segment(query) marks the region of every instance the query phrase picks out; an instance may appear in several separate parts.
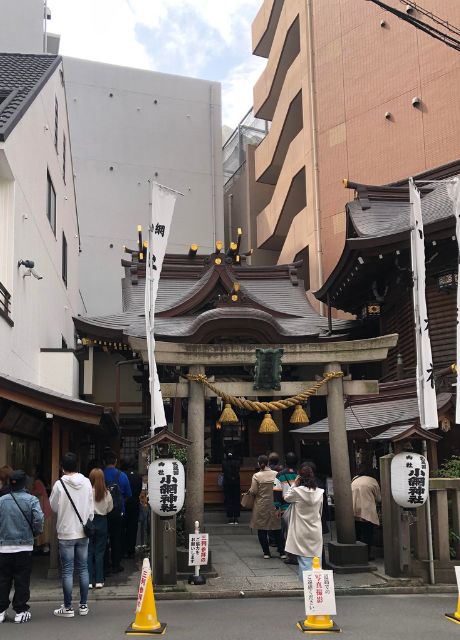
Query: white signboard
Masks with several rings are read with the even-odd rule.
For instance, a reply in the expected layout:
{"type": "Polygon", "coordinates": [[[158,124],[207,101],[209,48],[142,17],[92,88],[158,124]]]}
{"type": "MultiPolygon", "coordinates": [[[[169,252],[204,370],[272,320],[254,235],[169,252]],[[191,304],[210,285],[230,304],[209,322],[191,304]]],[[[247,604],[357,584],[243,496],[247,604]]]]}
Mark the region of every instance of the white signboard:
{"type": "Polygon", "coordinates": [[[419,454],[411,452],[404,452],[394,456],[391,463],[391,486],[393,498],[398,505],[405,508],[412,508],[422,506],[427,500],[429,488],[429,467],[427,459],[423,456],[419,454]]]}
{"type": "Polygon", "coordinates": [[[189,534],[189,566],[200,566],[207,565],[208,559],[209,535],[204,533],[200,534],[189,534]]]}
{"type": "Polygon", "coordinates": [[[173,459],[163,459],[159,458],[151,463],[148,470],[148,481],[149,503],[154,513],[160,516],[167,517],[173,516],[181,510],[184,504],[185,492],[185,473],[183,465],[180,461],[173,459]]]}
{"type": "Polygon", "coordinates": [[[457,583],[457,585],[459,593],[460,595],[460,566],[455,566],[455,571],[457,583]]]}
{"type": "Polygon", "coordinates": [[[336,615],[336,606],[334,586],[333,571],[307,571],[303,572],[305,607],[306,615],[336,615]]]}

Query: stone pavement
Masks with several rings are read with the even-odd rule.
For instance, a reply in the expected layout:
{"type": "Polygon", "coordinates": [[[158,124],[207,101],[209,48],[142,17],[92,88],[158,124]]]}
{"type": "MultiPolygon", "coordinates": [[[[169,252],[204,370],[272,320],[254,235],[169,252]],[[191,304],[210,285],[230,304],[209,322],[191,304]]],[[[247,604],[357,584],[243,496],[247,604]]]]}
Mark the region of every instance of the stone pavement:
{"type": "MultiPolygon", "coordinates": [[[[208,527],[213,567],[217,573],[217,577],[208,578],[206,584],[201,586],[190,585],[181,580],[175,588],[155,587],[157,599],[210,599],[215,598],[297,596],[302,594],[297,572],[297,566],[287,565],[280,559],[275,549],[271,560],[264,560],[256,534],[244,522],[236,528],[212,522],[208,527]]],[[[433,588],[423,585],[421,580],[393,579],[383,574],[383,563],[377,560],[377,572],[350,574],[335,574],[334,578],[337,595],[383,593],[392,593],[455,592],[455,585],[437,585],[433,588]]],[[[90,592],[90,601],[113,599],[123,600],[136,598],[138,589],[142,559],[124,561],[125,571],[114,576],[109,576],[103,589],[90,592]]],[[[46,559],[37,557],[31,587],[31,601],[50,601],[60,604],[62,596],[59,580],[48,580],[45,576],[46,559]]],[[[77,595],[77,584],[73,592],[77,595]]]]}

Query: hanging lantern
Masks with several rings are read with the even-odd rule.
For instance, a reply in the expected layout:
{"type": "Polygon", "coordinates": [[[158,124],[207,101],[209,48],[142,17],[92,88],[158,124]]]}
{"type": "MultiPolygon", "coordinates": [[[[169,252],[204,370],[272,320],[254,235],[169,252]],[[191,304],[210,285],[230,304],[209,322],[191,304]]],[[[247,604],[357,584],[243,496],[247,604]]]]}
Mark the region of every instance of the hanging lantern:
{"type": "Polygon", "coordinates": [[[391,462],[391,489],[393,498],[398,505],[404,508],[412,508],[421,506],[427,501],[429,486],[429,467],[428,462],[425,457],[417,453],[409,451],[395,455],[391,462]]]}
{"type": "Polygon", "coordinates": [[[160,458],[153,461],[150,465],[148,471],[148,481],[149,503],[154,513],[162,517],[172,517],[182,509],[184,503],[185,493],[185,473],[184,468],[181,462],[175,459],[160,458]]]}
{"type": "Polygon", "coordinates": [[[259,428],[259,433],[273,433],[280,432],[270,413],[266,412],[259,428]]]}
{"type": "Polygon", "coordinates": [[[309,424],[309,418],[303,406],[299,402],[295,407],[290,419],[290,424],[299,425],[305,425],[309,424]]]}
{"type": "Polygon", "coordinates": [[[222,424],[237,424],[239,421],[237,416],[230,403],[226,403],[223,411],[220,417],[218,422],[222,424]]]}

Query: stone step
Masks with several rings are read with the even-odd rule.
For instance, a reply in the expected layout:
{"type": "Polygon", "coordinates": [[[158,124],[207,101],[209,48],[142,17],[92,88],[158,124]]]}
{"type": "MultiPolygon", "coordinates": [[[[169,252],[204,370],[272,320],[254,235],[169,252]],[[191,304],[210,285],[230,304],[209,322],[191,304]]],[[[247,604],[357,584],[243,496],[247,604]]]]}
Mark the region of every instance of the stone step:
{"type": "MultiPolygon", "coordinates": [[[[206,510],[205,513],[204,520],[207,525],[214,524],[228,524],[228,519],[224,510],[206,510]]],[[[241,524],[246,524],[250,522],[251,515],[251,511],[242,511],[238,519],[241,524]]]]}
{"type": "Polygon", "coordinates": [[[213,523],[209,524],[206,524],[205,531],[211,535],[227,536],[238,535],[250,535],[250,529],[248,524],[231,525],[227,524],[222,524],[213,523]]]}

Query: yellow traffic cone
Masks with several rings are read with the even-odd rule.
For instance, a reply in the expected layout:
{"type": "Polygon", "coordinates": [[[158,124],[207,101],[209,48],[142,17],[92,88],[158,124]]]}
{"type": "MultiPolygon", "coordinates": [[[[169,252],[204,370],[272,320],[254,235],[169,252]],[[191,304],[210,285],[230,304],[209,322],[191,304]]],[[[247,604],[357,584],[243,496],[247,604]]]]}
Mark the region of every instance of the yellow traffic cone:
{"type": "Polygon", "coordinates": [[[140,635],[161,634],[165,633],[166,623],[159,622],[157,615],[152,580],[150,564],[148,558],[144,558],[139,588],[135,619],[125,632],[129,635],[140,635]]]}
{"type": "Polygon", "coordinates": [[[460,595],[459,595],[457,604],[457,608],[455,612],[451,614],[446,613],[445,616],[448,619],[457,624],[460,624],[460,595]]]}
{"type": "MultiPolygon", "coordinates": [[[[341,632],[341,630],[333,621],[329,615],[310,615],[304,620],[298,622],[296,626],[304,633],[316,633],[341,632]]],[[[313,560],[312,567],[314,571],[321,571],[321,565],[318,557],[314,557],[313,560]]]]}

